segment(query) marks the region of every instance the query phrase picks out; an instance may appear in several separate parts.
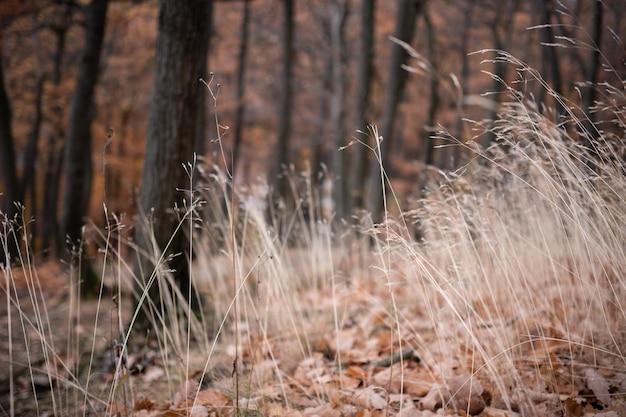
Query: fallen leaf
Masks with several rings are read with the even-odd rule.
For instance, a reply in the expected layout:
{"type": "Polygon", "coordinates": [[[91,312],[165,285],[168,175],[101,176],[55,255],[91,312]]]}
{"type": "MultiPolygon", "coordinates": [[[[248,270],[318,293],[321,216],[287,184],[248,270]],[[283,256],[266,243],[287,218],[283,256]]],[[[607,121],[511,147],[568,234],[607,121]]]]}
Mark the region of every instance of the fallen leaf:
{"type": "Polygon", "coordinates": [[[364,383],[366,381],[367,377],[367,372],[360,367],[356,366],[351,366],[344,371],[344,375],[352,378],[360,380],[364,383]]]}
{"type": "Polygon", "coordinates": [[[362,390],[358,391],[352,396],[351,401],[354,405],[365,408],[371,408],[381,410],[387,407],[387,402],[385,398],[381,395],[373,388],[367,388],[362,390]]]}
{"type": "Polygon", "coordinates": [[[484,389],[480,381],[473,377],[468,375],[461,375],[453,378],[449,383],[449,388],[452,395],[452,401],[455,407],[459,410],[464,410],[471,415],[478,415],[487,405],[483,398],[484,389]]]}
{"type": "Polygon", "coordinates": [[[427,395],[434,383],[433,375],[423,368],[417,368],[415,369],[409,369],[405,370],[404,379],[404,393],[411,394],[417,397],[423,397],[427,395]]]}
{"type": "Polygon", "coordinates": [[[141,398],[135,402],[134,407],[134,411],[147,410],[152,410],[155,405],[156,404],[152,401],[144,397],[141,398]]]}
{"type": "Polygon", "coordinates": [[[405,369],[401,365],[400,363],[397,363],[392,366],[393,367],[385,368],[373,376],[373,385],[381,386],[388,390],[389,393],[397,393],[401,392],[404,376],[405,369]]]}
{"type": "Polygon", "coordinates": [[[449,401],[451,395],[448,389],[444,386],[440,384],[433,384],[430,390],[426,396],[420,400],[419,404],[419,408],[422,410],[436,411],[449,401]]]}
{"type": "Polygon", "coordinates": [[[204,390],[200,391],[195,399],[195,403],[199,405],[207,406],[212,407],[222,407],[226,406],[231,405],[231,398],[222,392],[214,389],[209,388],[204,390]]]}
{"type": "Polygon", "coordinates": [[[317,407],[308,408],[304,410],[304,416],[313,417],[341,417],[341,412],[335,409],[329,404],[324,404],[317,407]]]}
{"type": "Polygon", "coordinates": [[[584,408],[572,397],[568,397],[564,402],[563,400],[563,406],[566,412],[568,417],[579,417],[583,416],[584,412],[584,408]]]}
{"type": "Polygon", "coordinates": [[[189,410],[189,417],[208,417],[209,413],[209,412],[207,408],[201,405],[193,405],[189,410]]]}
{"type": "Polygon", "coordinates": [[[521,415],[520,414],[513,411],[494,408],[490,407],[487,407],[481,412],[480,417],[518,417],[521,415]]]}

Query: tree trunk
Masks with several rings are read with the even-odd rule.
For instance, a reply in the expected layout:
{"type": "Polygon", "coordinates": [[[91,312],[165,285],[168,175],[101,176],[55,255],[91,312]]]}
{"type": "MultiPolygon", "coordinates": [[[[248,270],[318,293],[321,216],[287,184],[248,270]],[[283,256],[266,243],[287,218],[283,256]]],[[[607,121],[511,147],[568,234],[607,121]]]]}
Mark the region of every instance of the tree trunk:
{"type": "MultiPolygon", "coordinates": [[[[506,2],[502,1],[498,1],[496,7],[495,21],[492,26],[492,32],[495,51],[508,51],[514,28],[513,21],[513,15],[518,5],[517,0],[507,0],[506,2]],[[508,9],[504,7],[508,5],[508,9]]],[[[493,99],[492,105],[487,118],[492,124],[497,118],[500,100],[503,94],[506,90],[506,86],[502,83],[506,81],[507,75],[507,64],[498,59],[494,64],[492,85],[491,92],[493,99]]],[[[491,129],[486,132],[485,146],[489,146],[497,138],[491,129]]]]}
{"type": "MultiPolygon", "coordinates": [[[[561,74],[558,55],[558,48],[554,47],[555,42],[555,38],[551,21],[552,11],[553,5],[552,1],[544,0],[540,0],[538,5],[540,9],[540,23],[541,27],[540,31],[542,64],[542,75],[546,78],[550,77],[552,84],[552,88],[560,97],[563,93],[563,89],[561,79],[561,74]]],[[[558,116],[564,113],[564,108],[557,99],[554,103],[558,116]]],[[[539,106],[544,100],[546,91],[542,87],[539,97],[539,106]]]]}
{"type": "MultiPolygon", "coordinates": [[[[145,254],[138,264],[138,279],[148,279],[156,266],[156,260],[163,254],[178,286],[190,305],[196,309],[198,305],[196,295],[191,284],[188,260],[189,236],[184,236],[188,228],[177,219],[174,207],[185,207],[182,203],[185,199],[188,209],[192,203],[188,195],[179,191],[189,189],[189,177],[183,166],[193,162],[193,149],[198,127],[197,121],[198,113],[205,110],[202,106],[205,88],[199,81],[206,69],[210,27],[210,0],[161,0],[160,5],[154,81],[148,125],[145,157],[140,194],[140,213],[147,217],[147,224],[140,224],[136,232],[137,245],[145,254]]],[[[147,291],[159,314],[165,314],[165,306],[160,296],[157,283],[145,290],[146,280],[138,290],[147,291]]],[[[145,304],[139,317],[139,323],[143,326],[149,326],[155,314],[145,304]]]]}
{"type": "MultiPolygon", "coordinates": [[[[45,166],[43,203],[42,212],[42,246],[44,259],[48,257],[53,249],[59,257],[63,243],[60,237],[59,225],[57,221],[59,188],[63,165],[63,145],[58,146],[60,141],[65,135],[62,120],[62,109],[56,104],[52,109],[54,117],[54,131],[48,134],[48,148],[45,166]]],[[[56,36],[56,47],[52,80],[56,91],[61,83],[61,69],[65,46],[66,35],[71,17],[71,9],[66,6],[65,23],[53,29],[56,36]]]]}
{"type": "MultiPolygon", "coordinates": [[[[198,105],[201,109],[196,113],[196,136],[194,140],[194,153],[201,156],[206,155],[207,141],[206,133],[208,128],[207,123],[209,116],[207,112],[209,108],[207,102],[209,98],[206,88],[202,90],[198,99],[198,105]]],[[[205,0],[208,2],[206,14],[209,30],[208,38],[206,48],[204,48],[204,57],[199,57],[205,60],[204,67],[199,77],[206,81],[208,76],[207,70],[209,61],[208,52],[210,47],[211,37],[211,29],[213,26],[214,0],[205,0]]]]}
{"type": "Polygon", "coordinates": [[[311,172],[312,178],[316,181],[320,180],[327,172],[330,163],[330,152],[328,144],[324,139],[328,134],[328,129],[327,122],[330,113],[328,95],[332,88],[332,57],[326,54],[324,61],[324,69],[319,79],[321,82],[319,90],[319,101],[318,120],[316,132],[314,136],[313,147],[313,152],[311,164],[311,172]]]}
{"type": "MultiPolygon", "coordinates": [[[[402,67],[406,60],[407,54],[404,48],[396,43],[392,43],[389,64],[389,75],[384,104],[384,110],[381,129],[379,133],[383,140],[379,143],[378,158],[373,158],[370,164],[367,190],[366,209],[372,215],[374,222],[379,222],[382,218],[381,213],[384,207],[384,186],[381,169],[389,169],[389,152],[392,146],[394,137],[394,124],[396,117],[397,109],[406,80],[406,72],[402,67]]],[[[416,19],[424,4],[424,0],[399,0],[396,18],[396,27],[394,35],[399,40],[410,43],[416,26],[416,19]]]]}
{"type": "Polygon", "coordinates": [[[17,237],[13,234],[15,231],[4,236],[5,228],[2,224],[5,220],[11,221],[16,220],[19,213],[18,205],[22,200],[15,163],[15,156],[11,125],[12,121],[12,114],[9,99],[5,88],[2,64],[2,45],[0,40],[0,161],[2,178],[4,183],[4,188],[2,197],[3,205],[0,209],[5,216],[0,216],[0,265],[8,262],[17,255],[18,246],[16,241],[17,237]]]}
{"type": "MultiPolygon", "coordinates": [[[[37,200],[36,173],[36,165],[38,150],[38,144],[42,121],[42,101],[45,79],[44,75],[39,75],[36,88],[35,105],[35,118],[33,122],[32,128],[29,134],[25,157],[24,170],[20,187],[24,200],[30,191],[30,198],[29,205],[32,218],[38,219],[37,212],[37,200]]],[[[32,222],[29,231],[29,240],[31,243],[31,249],[36,250],[33,244],[37,241],[38,222],[32,222]]]]}
{"type": "MultiPolygon", "coordinates": [[[[91,156],[91,124],[94,114],[94,94],[99,72],[100,58],[104,37],[108,0],[93,0],[86,8],[86,30],[85,47],[79,69],[75,88],[71,103],[67,135],[64,152],[65,170],[61,220],[63,236],[67,241],[67,248],[63,255],[66,260],[78,261],[74,255],[80,248],[82,236],[82,228],[88,212],[93,168],[91,156]]],[[[97,283],[91,275],[81,277],[88,280],[83,283],[82,291],[90,292],[97,289],[97,283]]]]}
{"type": "Polygon", "coordinates": [[[590,35],[594,46],[591,51],[591,55],[585,79],[587,85],[583,93],[582,107],[585,112],[585,121],[583,124],[586,130],[583,142],[595,155],[595,146],[592,142],[598,135],[597,129],[594,125],[595,119],[595,114],[592,110],[596,100],[598,77],[600,66],[602,39],[603,23],[603,2],[600,0],[594,0],[593,19],[590,35]]]}
{"type": "MultiPolygon", "coordinates": [[[[455,133],[457,138],[463,143],[470,140],[471,135],[464,118],[464,97],[468,94],[470,70],[469,59],[469,51],[470,33],[472,26],[474,8],[475,4],[472,0],[466,3],[464,11],[465,15],[463,21],[463,26],[461,34],[460,47],[461,68],[460,79],[460,91],[456,101],[457,114],[455,126],[455,133]]],[[[462,146],[458,145],[454,147],[451,157],[449,168],[453,170],[461,158],[462,146]]]]}
{"type": "Polygon", "coordinates": [[[294,5],[294,0],[283,0],[283,9],[284,13],[283,24],[283,50],[282,71],[280,75],[281,87],[278,112],[279,116],[278,134],[276,146],[275,158],[270,162],[269,183],[274,185],[274,191],[279,196],[286,197],[288,188],[287,180],[280,176],[282,169],[288,165],[288,152],[290,132],[290,128],[292,116],[292,82],[291,77],[294,58],[293,47],[294,5]]]}
{"type": "Polygon", "coordinates": [[[437,66],[435,62],[435,55],[434,51],[435,45],[435,40],[434,29],[428,13],[424,13],[424,21],[427,32],[427,57],[431,65],[429,76],[429,95],[430,95],[428,107],[427,125],[429,128],[425,135],[427,141],[426,144],[425,161],[426,165],[434,165],[434,155],[436,135],[434,129],[435,128],[437,112],[439,107],[439,96],[438,92],[439,84],[439,78],[437,72],[437,66]]]}
{"type": "MultiPolygon", "coordinates": [[[[374,52],[374,16],[375,0],[363,0],[361,14],[361,31],[360,35],[361,43],[357,73],[356,91],[355,96],[356,100],[355,105],[356,119],[355,124],[357,129],[367,135],[368,121],[367,112],[368,112],[371,83],[373,68],[372,64],[374,52]]],[[[369,155],[365,152],[366,148],[360,144],[356,144],[353,148],[350,175],[351,205],[351,209],[359,208],[363,208],[363,190],[367,173],[367,161],[369,155]]]]}
{"type": "Polygon", "coordinates": [[[347,167],[346,160],[346,152],[339,150],[344,144],[343,124],[345,115],[344,104],[345,88],[343,70],[343,57],[345,24],[348,13],[348,3],[344,0],[333,0],[330,5],[330,15],[332,79],[332,92],[330,110],[332,137],[332,149],[331,153],[333,185],[333,199],[335,207],[335,215],[338,220],[343,219],[349,214],[348,209],[349,203],[346,192],[347,167]]]}
{"type": "Polygon", "coordinates": [[[245,77],[247,62],[247,53],[250,13],[250,0],[244,0],[243,5],[243,13],[241,27],[241,37],[238,61],[237,80],[237,105],[234,126],[233,154],[232,158],[233,160],[232,175],[235,175],[237,167],[239,163],[241,148],[243,124],[244,124],[244,113],[245,105],[244,101],[245,91],[245,77]]]}

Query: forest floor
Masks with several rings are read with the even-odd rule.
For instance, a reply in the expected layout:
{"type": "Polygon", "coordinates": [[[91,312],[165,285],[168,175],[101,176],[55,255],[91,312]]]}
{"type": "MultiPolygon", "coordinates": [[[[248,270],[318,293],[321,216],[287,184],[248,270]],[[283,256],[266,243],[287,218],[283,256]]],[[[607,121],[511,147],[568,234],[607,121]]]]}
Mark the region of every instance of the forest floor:
{"type": "MultiPolygon", "coordinates": [[[[521,344],[501,371],[505,373],[514,365],[521,390],[498,386],[481,371],[490,365],[481,362],[459,323],[441,323],[434,328],[422,308],[406,291],[395,299],[405,327],[413,330],[398,339],[397,319],[388,315],[389,293],[385,286],[338,283],[332,294],[319,290],[300,293],[303,304],[311,305],[326,318],[327,325],[304,329],[310,347],[300,347],[294,338],[245,330],[237,352],[231,340],[218,345],[210,361],[192,341],[185,352],[165,352],[152,337],[136,338],[130,343],[125,366],[115,369],[120,345],[116,302],[109,297],[81,301],[75,310],[69,293],[68,278],[60,265],[46,264],[37,268],[37,291],[30,289],[21,271],[13,271],[13,284],[3,286],[0,320],[0,414],[24,416],[81,415],[150,416],[203,416],[242,415],[285,416],[389,416],[478,415],[486,417],[523,415],[616,417],[626,415],[626,375],[623,360],[588,345],[577,350],[552,327],[548,317],[541,315],[491,323],[472,329],[472,337],[488,342],[500,332],[523,332],[528,340],[521,344]],[[240,359],[238,369],[233,369],[235,351],[240,359]],[[447,369],[445,381],[436,369],[447,369]]],[[[130,311],[130,303],[125,299],[123,311],[130,311]]]]}

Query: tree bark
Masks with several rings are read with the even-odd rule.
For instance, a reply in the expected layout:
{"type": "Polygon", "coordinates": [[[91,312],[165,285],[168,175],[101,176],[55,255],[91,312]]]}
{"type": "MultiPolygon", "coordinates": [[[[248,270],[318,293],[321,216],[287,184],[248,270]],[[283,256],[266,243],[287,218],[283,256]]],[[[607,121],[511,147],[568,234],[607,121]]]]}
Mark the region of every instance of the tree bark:
{"type": "MultiPolygon", "coordinates": [[[[156,261],[162,253],[172,271],[176,283],[192,308],[198,306],[196,295],[191,284],[188,261],[189,236],[185,236],[187,228],[177,217],[173,207],[184,208],[183,201],[190,207],[189,195],[180,191],[189,189],[190,179],[183,166],[193,162],[193,149],[198,127],[197,114],[204,111],[203,102],[205,88],[199,81],[206,69],[210,27],[210,0],[161,0],[155,63],[155,74],[149,115],[145,157],[140,194],[140,214],[147,216],[146,223],[139,225],[136,234],[137,245],[146,255],[138,263],[138,279],[148,279],[156,266],[156,261]]],[[[159,314],[166,314],[157,283],[146,289],[145,282],[137,290],[147,291],[159,314]]],[[[143,326],[149,326],[155,314],[144,304],[138,322],[143,326]]]]}
{"type": "MultiPolygon", "coordinates": [[[[373,71],[374,41],[374,18],[375,0],[363,0],[361,14],[361,29],[360,38],[361,48],[357,71],[357,80],[355,98],[356,128],[364,134],[367,135],[368,121],[367,113],[368,111],[372,75],[373,71]]],[[[363,208],[363,192],[367,171],[367,154],[364,146],[360,144],[356,144],[353,148],[350,174],[351,204],[351,209],[359,208],[363,208]]]]}
{"type": "MultiPolygon", "coordinates": [[[[561,79],[561,74],[558,53],[558,48],[554,47],[555,39],[552,23],[552,9],[554,6],[551,0],[540,0],[538,5],[540,9],[540,23],[541,27],[540,31],[542,64],[542,73],[545,78],[549,77],[552,82],[552,88],[559,96],[563,94],[563,89],[561,79]]],[[[558,116],[564,113],[564,108],[557,99],[554,103],[558,116]]],[[[542,87],[538,105],[544,101],[546,91],[542,87]]]]}
{"type": "MultiPolygon", "coordinates": [[[[36,170],[36,165],[38,150],[38,145],[42,121],[42,102],[45,79],[44,75],[40,74],[37,81],[35,101],[35,116],[30,133],[29,133],[25,156],[24,169],[20,188],[24,199],[26,199],[27,194],[30,194],[29,206],[32,218],[38,219],[37,210],[38,205],[37,203],[36,170]]],[[[29,231],[29,240],[31,245],[31,249],[36,250],[33,243],[37,241],[38,229],[38,222],[32,222],[29,231]]]]}
{"type": "Polygon", "coordinates": [[[270,161],[269,183],[274,185],[274,191],[279,196],[286,197],[288,188],[286,179],[280,175],[283,168],[287,166],[288,162],[288,153],[292,114],[292,82],[291,77],[294,58],[293,47],[294,13],[294,0],[283,0],[283,51],[282,70],[280,75],[281,89],[278,112],[279,116],[278,134],[277,139],[275,157],[271,163],[270,161]]]}
{"type": "Polygon", "coordinates": [[[584,90],[583,97],[582,107],[585,112],[586,120],[584,124],[588,136],[584,141],[587,146],[592,147],[591,139],[597,137],[597,130],[594,126],[595,119],[595,115],[592,109],[596,101],[598,76],[600,65],[602,41],[603,21],[603,4],[601,0],[594,0],[593,19],[590,35],[594,47],[591,51],[591,54],[585,80],[588,84],[584,90]]]}
{"type": "Polygon", "coordinates": [[[344,106],[345,88],[343,70],[343,57],[345,24],[348,13],[348,3],[344,0],[333,0],[330,5],[330,15],[332,79],[332,92],[330,110],[330,114],[333,138],[332,143],[332,153],[333,199],[335,207],[335,216],[339,219],[345,218],[349,213],[349,203],[346,188],[347,173],[346,152],[339,150],[344,144],[344,135],[343,128],[345,115],[344,106]]]}
{"type": "Polygon", "coordinates": [[[250,0],[244,0],[243,5],[243,13],[241,27],[241,38],[239,51],[237,77],[237,106],[235,115],[233,149],[233,166],[231,171],[234,176],[239,163],[243,130],[245,105],[244,101],[245,91],[245,78],[247,63],[247,52],[250,15],[250,0]]]}
{"type": "MultiPolygon", "coordinates": [[[[59,229],[57,204],[59,193],[60,180],[62,175],[63,161],[63,145],[59,146],[59,142],[65,135],[62,120],[62,109],[56,104],[52,109],[54,123],[53,132],[48,134],[48,149],[45,166],[43,205],[41,222],[42,226],[42,239],[43,259],[47,258],[55,249],[57,257],[61,255],[62,242],[59,229]]],[[[71,8],[66,6],[62,24],[52,28],[57,40],[54,61],[52,80],[54,86],[57,90],[61,83],[61,70],[65,47],[66,35],[71,17],[71,8]]]]}
{"type": "Polygon", "coordinates": [[[437,72],[437,66],[435,62],[435,55],[434,51],[435,45],[435,40],[434,29],[428,13],[424,13],[424,21],[428,35],[427,44],[427,56],[431,66],[429,77],[429,98],[427,122],[428,130],[425,134],[426,140],[426,144],[425,161],[426,165],[434,165],[434,153],[436,136],[434,130],[436,122],[437,113],[439,106],[439,78],[437,72]]]}
{"type": "Polygon", "coordinates": [[[3,205],[0,209],[5,216],[0,216],[0,264],[4,264],[17,255],[18,246],[16,242],[16,237],[12,232],[4,236],[5,226],[1,224],[6,220],[9,221],[17,220],[16,218],[19,214],[18,206],[22,200],[15,163],[15,156],[11,125],[12,121],[12,116],[10,102],[5,88],[4,77],[2,62],[2,44],[0,38],[0,161],[2,178],[4,183],[4,188],[2,197],[3,205]]]}
{"type": "MultiPolygon", "coordinates": [[[[198,106],[200,106],[202,110],[197,112],[196,117],[196,136],[194,142],[194,153],[201,156],[206,154],[207,142],[206,132],[207,126],[207,120],[209,116],[207,112],[209,107],[210,106],[206,103],[209,98],[206,88],[202,90],[198,99],[198,106]]],[[[211,36],[211,29],[213,26],[214,0],[206,0],[208,11],[204,12],[207,17],[207,24],[209,32],[206,48],[204,48],[204,57],[199,57],[200,59],[204,59],[205,65],[199,77],[206,81],[208,76],[207,68],[209,59],[208,52],[210,48],[211,36]]]]}
{"type": "MultiPolygon", "coordinates": [[[[397,109],[406,80],[406,72],[402,67],[408,55],[404,48],[396,43],[392,43],[389,64],[389,75],[384,104],[384,110],[381,129],[379,133],[383,139],[379,145],[378,157],[371,160],[367,185],[366,209],[372,215],[374,222],[379,222],[382,217],[381,213],[384,207],[384,186],[381,171],[381,163],[383,169],[389,169],[389,152],[394,141],[394,124],[396,117],[397,109]]],[[[394,35],[399,40],[410,43],[416,27],[416,19],[423,7],[425,0],[398,0],[398,7],[396,17],[396,27],[394,35]]]]}
{"type": "MultiPolygon", "coordinates": [[[[91,124],[94,114],[94,95],[99,72],[100,57],[104,38],[108,0],[93,0],[86,8],[86,25],[85,44],[71,105],[64,154],[65,163],[61,221],[63,234],[67,244],[66,251],[62,254],[66,260],[78,261],[74,255],[80,248],[82,236],[82,228],[88,212],[93,168],[91,156],[91,124]]],[[[92,291],[97,282],[85,282],[82,287],[83,291],[92,291]]]]}
{"type": "MultiPolygon", "coordinates": [[[[519,3],[515,0],[501,1],[497,0],[495,20],[492,26],[492,32],[494,45],[494,49],[498,51],[508,51],[514,28],[513,21],[513,15],[519,3]]],[[[506,90],[506,86],[502,83],[506,81],[507,75],[507,65],[499,59],[494,64],[492,85],[491,92],[493,98],[493,102],[487,118],[492,124],[496,120],[502,95],[506,90]]],[[[489,146],[497,138],[491,129],[486,132],[485,146],[489,146]]]]}
{"type": "MultiPolygon", "coordinates": [[[[463,26],[461,34],[460,47],[461,68],[460,77],[460,91],[458,95],[456,104],[457,112],[455,127],[455,133],[457,138],[463,143],[469,140],[471,135],[467,127],[464,117],[464,98],[469,92],[469,78],[470,74],[469,53],[470,32],[472,27],[473,15],[475,4],[472,0],[465,4],[463,26]]],[[[453,150],[449,168],[453,169],[461,158],[462,146],[455,146],[453,150]]]]}

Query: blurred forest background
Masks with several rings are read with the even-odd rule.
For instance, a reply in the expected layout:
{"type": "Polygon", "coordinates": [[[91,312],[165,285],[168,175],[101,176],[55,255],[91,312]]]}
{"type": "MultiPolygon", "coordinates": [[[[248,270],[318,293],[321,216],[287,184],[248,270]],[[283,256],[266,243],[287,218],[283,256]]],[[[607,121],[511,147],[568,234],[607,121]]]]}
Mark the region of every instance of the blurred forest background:
{"type": "MultiPolygon", "coordinates": [[[[539,80],[520,72],[520,67],[497,59],[494,50],[504,50],[541,73],[544,81],[569,101],[565,105],[584,110],[593,121],[596,86],[605,83],[621,87],[625,74],[626,9],[623,0],[251,0],[221,1],[206,1],[210,10],[206,82],[210,90],[198,78],[197,89],[205,95],[199,134],[193,145],[196,153],[233,174],[233,182],[240,187],[267,180],[274,190],[282,189],[276,178],[282,166],[293,166],[296,175],[308,175],[317,183],[332,179],[336,218],[347,218],[360,207],[374,213],[381,209],[380,179],[374,152],[359,144],[337,151],[356,140],[375,146],[366,126],[374,123],[379,129],[383,162],[401,199],[420,194],[420,178],[430,166],[454,170],[464,163],[462,148],[435,136],[442,129],[460,141],[490,144],[489,127],[507,93],[504,82],[545,105],[557,124],[564,105],[555,101],[539,80]],[[389,37],[400,38],[414,48],[418,56],[410,55],[389,37]]],[[[136,216],[154,79],[159,7],[158,1],[4,0],[0,2],[1,87],[0,98],[1,207],[11,215],[14,200],[24,202],[25,219],[36,219],[30,226],[30,246],[43,257],[63,253],[68,219],[104,225],[103,201],[110,213],[124,214],[128,224],[136,216]],[[94,82],[93,104],[72,110],[73,98],[80,84],[94,82]],[[98,40],[98,25],[105,25],[100,51],[88,44],[98,40]],[[90,145],[77,152],[67,151],[73,142],[90,145]],[[70,187],[80,190],[67,196],[70,187]],[[82,183],[68,185],[78,177],[82,183]]],[[[600,128],[613,129],[609,122],[600,128]]]]}

